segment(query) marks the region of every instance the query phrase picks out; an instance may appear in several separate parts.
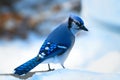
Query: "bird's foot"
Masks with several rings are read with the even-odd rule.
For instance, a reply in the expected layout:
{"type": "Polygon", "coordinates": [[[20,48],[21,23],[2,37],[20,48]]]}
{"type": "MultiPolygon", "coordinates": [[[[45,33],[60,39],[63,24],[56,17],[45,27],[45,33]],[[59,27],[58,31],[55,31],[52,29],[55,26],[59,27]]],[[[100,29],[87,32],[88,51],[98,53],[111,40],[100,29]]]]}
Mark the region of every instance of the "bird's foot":
{"type": "Polygon", "coordinates": [[[50,69],[47,71],[54,71],[56,69],[50,69]]]}
{"type": "Polygon", "coordinates": [[[50,66],[50,64],[48,64],[48,71],[54,71],[56,69],[51,69],[50,66]]]}
{"type": "Polygon", "coordinates": [[[41,71],[39,72],[48,72],[56,70],[54,69],[50,69],[41,71]]]}

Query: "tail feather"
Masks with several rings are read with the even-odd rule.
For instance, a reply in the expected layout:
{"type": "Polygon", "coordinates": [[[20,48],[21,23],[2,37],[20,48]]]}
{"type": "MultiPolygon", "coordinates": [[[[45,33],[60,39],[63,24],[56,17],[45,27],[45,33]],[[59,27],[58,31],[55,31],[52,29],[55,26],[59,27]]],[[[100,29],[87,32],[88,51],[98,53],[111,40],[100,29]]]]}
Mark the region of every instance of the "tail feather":
{"type": "Polygon", "coordinates": [[[22,75],[27,73],[35,67],[44,60],[38,60],[37,57],[35,57],[25,63],[14,69],[15,71],[14,75],[15,74],[22,75]]]}

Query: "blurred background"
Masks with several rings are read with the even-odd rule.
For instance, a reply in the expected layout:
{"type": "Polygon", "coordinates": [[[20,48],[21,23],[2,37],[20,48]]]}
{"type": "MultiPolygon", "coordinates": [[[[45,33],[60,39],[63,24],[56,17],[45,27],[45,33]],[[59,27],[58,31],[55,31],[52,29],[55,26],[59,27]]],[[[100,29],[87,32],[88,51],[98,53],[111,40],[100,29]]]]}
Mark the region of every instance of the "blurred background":
{"type": "MultiPolygon", "coordinates": [[[[116,73],[120,72],[120,18],[120,14],[119,16],[120,10],[120,1],[114,0],[1,0],[0,3],[0,73],[11,73],[15,67],[16,67],[30,59],[38,54],[40,48],[47,35],[69,16],[70,13],[74,13],[82,17],[84,21],[86,26],[89,30],[89,32],[83,32],[76,36],[76,42],[68,58],[65,63],[65,67],[67,68],[84,70],[98,72],[116,73]]],[[[43,64],[36,67],[33,71],[38,71],[43,69],[47,69],[47,65],[43,64]]],[[[60,68],[60,67],[61,66],[52,64],[53,67],[60,68]]]]}

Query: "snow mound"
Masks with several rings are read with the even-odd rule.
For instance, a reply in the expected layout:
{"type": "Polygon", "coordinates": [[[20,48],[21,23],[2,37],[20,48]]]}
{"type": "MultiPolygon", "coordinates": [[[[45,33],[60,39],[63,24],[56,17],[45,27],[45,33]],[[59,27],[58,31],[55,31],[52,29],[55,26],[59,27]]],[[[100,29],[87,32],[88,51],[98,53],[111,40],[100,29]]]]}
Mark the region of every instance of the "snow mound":
{"type": "MultiPolygon", "coordinates": [[[[119,74],[115,73],[100,73],[85,71],[77,70],[63,69],[59,69],[54,71],[48,72],[37,72],[31,77],[27,79],[24,80],[120,80],[120,74],[118,73],[119,74]]],[[[17,78],[13,76],[8,75],[4,76],[5,75],[1,76],[0,75],[0,80],[22,80],[19,78],[17,78]]]]}
{"type": "Polygon", "coordinates": [[[106,74],[91,72],[86,71],[74,70],[64,69],[60,69],[55,71],[43,73],[36,73],[33,77],[28,79],[29,80],[79,80],[77,79],[82,80],[120,80],[120,74],[106,74]]]}

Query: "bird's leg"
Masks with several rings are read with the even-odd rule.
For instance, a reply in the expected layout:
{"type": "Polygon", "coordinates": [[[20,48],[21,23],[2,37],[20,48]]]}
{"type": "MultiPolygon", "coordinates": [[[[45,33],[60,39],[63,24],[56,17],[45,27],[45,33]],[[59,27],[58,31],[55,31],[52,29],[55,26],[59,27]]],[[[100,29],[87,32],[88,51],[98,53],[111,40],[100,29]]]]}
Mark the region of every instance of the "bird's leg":
{"type": "Polygon", "coordinates": [[[63,64],[62,63],[61,65],[64,70],[65,68],[63,64]]]}
{"type": "Polygon", "coordinates": [[[48,64],[48,71],[52,71],[56,69],[51,69],[50,66],[49,62],[48,64]]]}

